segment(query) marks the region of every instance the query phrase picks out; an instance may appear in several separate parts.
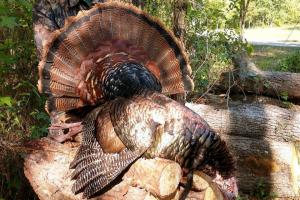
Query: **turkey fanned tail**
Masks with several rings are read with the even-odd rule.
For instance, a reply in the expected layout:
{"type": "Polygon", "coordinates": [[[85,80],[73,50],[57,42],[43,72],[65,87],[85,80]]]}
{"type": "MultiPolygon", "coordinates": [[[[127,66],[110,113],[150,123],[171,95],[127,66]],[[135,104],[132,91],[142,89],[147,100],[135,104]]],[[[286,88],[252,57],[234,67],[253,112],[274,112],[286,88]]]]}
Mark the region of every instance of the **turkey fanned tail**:
{"type": "Polygon", "coordinates": [[[39,76],[38,87],[40,92],[48,96],[47,108],[48,112],[52,113],[77,109],[87,105],[96,105],[120,96],[127,97],[135,93],[138,88],[145,88],[171,95],[183,94],[187,91],[192,91],[194,86],[191,77],[191,69],[184,49],[173,33],[167,30],[160,22],[134,6],[116,2],[108,2],[94,5],[90,10],[80,12],[77,16],[67,18],[64,27],[51,33],[49,37],[43,42],[43,52],[39,66],[39,76]]]}

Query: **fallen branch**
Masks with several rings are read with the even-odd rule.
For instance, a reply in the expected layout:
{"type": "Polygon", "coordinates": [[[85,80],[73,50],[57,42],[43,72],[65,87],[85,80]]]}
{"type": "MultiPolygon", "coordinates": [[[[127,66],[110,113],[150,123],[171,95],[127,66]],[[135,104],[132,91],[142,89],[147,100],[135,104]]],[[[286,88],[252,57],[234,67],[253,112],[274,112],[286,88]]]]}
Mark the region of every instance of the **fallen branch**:
{"type": "Polygon", "coordinates": [[[216,91],[226,92],[230,88],[231,92],[238,93],[244,92],[254,94],[270,96],[277,98],[288,98],[296,102],[300,102],[300,73],[281,72],[263,71],[257,68],[255,64],[250,60],[246,53],[241,53],[233,56],[233,62],[236,69],[232,72],[227,72],[222,75],[218,84],[214,89],[216,91]]]}

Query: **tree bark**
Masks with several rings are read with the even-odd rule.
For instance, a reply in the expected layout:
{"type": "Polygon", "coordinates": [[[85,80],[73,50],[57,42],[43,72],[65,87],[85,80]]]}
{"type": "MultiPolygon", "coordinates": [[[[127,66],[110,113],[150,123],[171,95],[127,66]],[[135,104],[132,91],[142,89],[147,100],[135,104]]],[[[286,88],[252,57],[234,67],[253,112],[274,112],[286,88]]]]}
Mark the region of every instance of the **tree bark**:
{"type": "Polygon", "coordinates": [[[183,44],[186,28],[186,25],[185,18],[187,10],[188,2],[188,0],[176,0],[175,2],[174,0],[173,18],[173,31],[176,37],[178,37],[183,44]]]}
{"type": "Polygon", "coordinates": [[[243,39],[245,24],[246,20],[246,16],[248,11],[250,0],[240,0],[240,5],[239,16],[240,14],[239,18],[240,34],[241,38],[243,39]]]}
{"type": "Polygon", "coordinates": [[[264,95],[274,97],[279,99],[281,98],[285,99],[287,98],[297,103],[300,102],[300,73],[280,72],[262,71],[256,67],[254,63],[250,61],[249,57],[244,53],[233,56],[233,62],[235,66],[235,70],[232,72],[227,72],[222,75],[218,84],[216,85],[215,90],[218,91],[226,92],[230,89],[231,92],[240,93],[249,93],[253,94],[264,95]]]}
{"type": "MultiPolygon", "coordinates": [[[[24,168],[25,175],[29,180],[34,190],[41,200],[55,199],[74,200],[82,200],[81,194],[75,195],[72,193],[71,188],[74,181],[69,179],[72,172],[69,168],[69,165],[76,153],[78,146],[71,143],[60,144],[44,137],[43,139],[29,143],[26,147],[32,149],[25,159],[24,168]]],[[[153,159],[147,160],[143,159],[139,159],[132,165],[122,178],[116,180],[97,197],[91,199],[96,200],[133,200],[159,200],[163,195],[163,199],[174,200],[178,200],[183,190],[182,186],[178,186],[181,175],[181,169],[178,164],[172,161],[161,159],[153,159]]],[[[229,200],[230,195],[224,191],[214,182],[200,173],[195,173],[194,179],[197,183],[198,188],[203,184],[203,190],[191,190],[188,195],[187,200],[200,200],[204,199],[229,200]]]]}
{"type": "Polygon", "coordinates": [[[272,141],[296,143],[300,141],[300,113],[286,109],[271,105],[263,104],[246,104],[238,102],[233,102],[229,104],[229,107],[222,105],[213,106],[198,104],[193,104],[189,103],[185,104],[205,119],[212,128],[223,135],[235,136],[239,136],[256,139],[263,139],[272,141]]]}
{"type": "Polygon", "coordinates": [[[237,176],[239,189],[243,193],[253,193],[258,184],[263,181],[264,190],[267,194],[274,193],[280,198],[287,199],[300,198],[299,189],[299,178],[298,149],[300,138],[300,113],[292,111],[272,105],[252,104],[242,104],[238,102],[233,102],[227,107],[223,105],[213,106],[193,104],[186,105],[196,112],[206,120],[211,127],[221,134],[226,141],[237,161],[237,176]]]}

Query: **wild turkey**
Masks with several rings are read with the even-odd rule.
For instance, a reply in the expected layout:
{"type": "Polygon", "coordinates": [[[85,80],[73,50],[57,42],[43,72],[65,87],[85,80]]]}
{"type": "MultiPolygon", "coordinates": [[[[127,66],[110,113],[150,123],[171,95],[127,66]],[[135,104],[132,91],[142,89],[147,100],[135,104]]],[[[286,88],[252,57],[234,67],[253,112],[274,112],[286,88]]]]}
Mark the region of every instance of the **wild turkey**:
{"type": "Polygon", "coordinates": [[[63,28],[54,32],[44,45],[42,59],[39,65],[39,91],[48,95],[46,106],[47,110],[55,118],[59,112],[88,111],[83,123],[51,125],[50,130],[67,128],[73,129],[70,134],[83,131],[83,138],[81,146],[71,166],[75,171],[73,176],[76,180],[73,189],[75,193],[84,191],[84,196],[90,197],[109,183],[131,163],[139,157],[143,155],[150,157],[161,157],[173,160],[190,169],[202,169],[206,164],[218,171],[225,177],[230,177],[234,169],[233,160],[224,142],[209,127],[202,118],[184,106],[163,95],[181,95],[193,89],[193,84],[187,58],[181,46],[173,34],[166,29],[162,24],[135,7],[121,3],[111,2],[96,5],[88,11],[81,12],[75,17],[68,18],[63,28]]]}

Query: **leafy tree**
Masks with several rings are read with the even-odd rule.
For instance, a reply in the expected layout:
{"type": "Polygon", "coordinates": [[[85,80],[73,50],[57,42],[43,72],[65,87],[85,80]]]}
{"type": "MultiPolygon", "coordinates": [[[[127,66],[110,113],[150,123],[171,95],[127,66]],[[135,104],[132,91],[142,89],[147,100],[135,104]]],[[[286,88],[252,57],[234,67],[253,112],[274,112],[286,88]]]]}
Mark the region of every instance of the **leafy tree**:
{"type": "Polygon", "coordinates": [[[242,37],[244,33],[245,24],[246,20],[246,18],[248,11],[251,0],[230,0],[230,4],[229,6],[230,8],[235,10],[238,14],[239,18],[239,26],[240,36],[242,37]]]}

